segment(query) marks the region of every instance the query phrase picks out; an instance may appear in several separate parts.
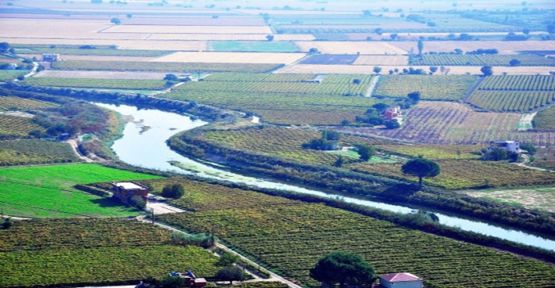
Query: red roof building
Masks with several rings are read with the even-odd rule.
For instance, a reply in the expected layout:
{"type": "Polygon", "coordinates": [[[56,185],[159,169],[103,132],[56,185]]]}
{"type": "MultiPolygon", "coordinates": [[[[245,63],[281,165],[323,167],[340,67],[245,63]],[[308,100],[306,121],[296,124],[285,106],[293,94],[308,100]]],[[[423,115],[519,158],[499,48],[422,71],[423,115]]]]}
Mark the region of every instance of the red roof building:
{"type": "Polygon", "coordinates": [[[386,288],[423,288],[423,280],[417,276],[413,274],[409,273],[389,273],[391,274],[386,274],[379,277],[380,279],[380,286],[386,288]]]}

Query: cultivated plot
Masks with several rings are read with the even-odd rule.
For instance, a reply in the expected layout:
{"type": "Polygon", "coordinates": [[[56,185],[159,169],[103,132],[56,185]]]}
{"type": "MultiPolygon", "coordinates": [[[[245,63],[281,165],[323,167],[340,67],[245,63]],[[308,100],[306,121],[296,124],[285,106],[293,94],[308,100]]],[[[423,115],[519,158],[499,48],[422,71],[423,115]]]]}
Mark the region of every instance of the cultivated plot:
{"type": "Polygon", "coordinates": [[[321,41],[297,41],[296,44],[300,47],[302,51],[308,52],[311,48],[315,48],[322,53],[329,54],[371,54],[384,55],[389,54],[394,55],[398,54],[402,55],[408,53],[403,49],[385,42],[365,42],[331,41],[327,42],[321,41]]]}
{"type": "Polygon", "coordinates": [[[258,53],[236,52],[178,52],[157,58],[152,61],[159,62],[181,62],[204,63],[236,63],[259,64],[290,64],[302,58],[306,54],[300,53],[258,53]]]}

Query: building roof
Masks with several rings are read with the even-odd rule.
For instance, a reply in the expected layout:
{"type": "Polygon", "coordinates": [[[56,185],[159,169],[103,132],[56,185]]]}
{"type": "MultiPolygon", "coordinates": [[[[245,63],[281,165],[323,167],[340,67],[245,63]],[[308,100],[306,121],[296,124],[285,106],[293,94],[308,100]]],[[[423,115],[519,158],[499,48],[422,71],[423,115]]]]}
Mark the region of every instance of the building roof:
{"type": "Polygon", "coordinates": [[[125,189],[126,190],[143,189],[144,189],[144,187],[139,185],[132,182],[118,182],[113,184],[119,188],[125,189]]]}
{"type": "Polygon", "coordinates": [[[387,274],[380,276],[380,278],[389,282],[405,282],[422,280],[422,279],[415,275],[410,273],[389,273],[391,274],[387,274]]]}

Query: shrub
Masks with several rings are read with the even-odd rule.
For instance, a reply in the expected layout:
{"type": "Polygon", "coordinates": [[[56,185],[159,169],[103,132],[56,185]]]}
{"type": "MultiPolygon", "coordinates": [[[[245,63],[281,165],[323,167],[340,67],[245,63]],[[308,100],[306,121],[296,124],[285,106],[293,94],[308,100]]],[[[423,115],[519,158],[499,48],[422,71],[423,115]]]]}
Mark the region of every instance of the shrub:
{"type": "Polygon", "coordinates": [[[182,185],[180,184],[172,184],[170,185],[166,185],[163,189],[161,194],[163,197],[177,199],[181,198],[184,194],[184,189],[182,185]]]}
{"type": "Polygon", "coordinates": [[[229,266],[221,269],[217,272],[215,278],[220,281],[229,281],[230,283],[233,281],[241,281],[245,279],[245,276],[243,272],[239,267],[233,266],[229,266]]]}
{"type": "Polygon", "coordinates": [[[141,196],[135,195],[130,198],[129,203],[132,206],[138,209],[143,210],[146,208],[146,203],[144,199],[141,196]]]}
{"type": "Polygon", "coordinates": [[[231,266],[236,263],[239,259],[240,258],[236,255],[232,254],[228,252],[223,252],[216,265],[226,267],[231,266]]]}

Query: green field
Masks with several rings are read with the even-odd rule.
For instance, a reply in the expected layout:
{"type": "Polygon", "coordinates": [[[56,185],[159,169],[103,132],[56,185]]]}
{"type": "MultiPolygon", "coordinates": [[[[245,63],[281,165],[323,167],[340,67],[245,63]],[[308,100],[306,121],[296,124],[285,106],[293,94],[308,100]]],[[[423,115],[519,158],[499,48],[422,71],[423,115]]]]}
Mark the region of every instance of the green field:
{"type": "Polygon", "coordinates": [[[495,66],[510,66],[510,61],[514,59],[519,60],[522,66],[555,66],[555,59],[530,54],[518,55],[478,55],[440,54],[428,54],[426,55],[411,57],[409,63],[412,65],[417,65],[424,66],[428,65],[433,66],[482,66],[486,65],[495,66]]]}
{"type": "Polygon", "coordinates": [[[533,120],[533,124],[536,129],[544,129],[555,130],[555,106],[553,106],[549,108],[539,112],[533,120]]]}
{"type": "Polygon", "coordinates": [[[477,80],[477,77],[468,75],[437,75],[433,76],[417,75],[388,75],[381,76],[372,96],[395,97],[406,97],[409,92],[421,92],[421,98],[427,100],[441,100],[456,101],[461,99],[470,88],[477,80]]]}
{"type": "Polygon", "coordinates": [[[106,284],[125,281],[137,281],[151,276],[161,278],[171,271],[185,271],[191,268],[200,277],[212,277],[217,269],[214,265],[217,258],[209,252],[198,247],[188,246],[173,246],[170,237],[170,232],[154,226],[133,220],[111,219],[61,219],[43,220],[17,221],[8,230],[0,230],[0,274],[0,287],[31,287],[51,285],[59,286],[81,286],[95,284],[106,284]],[[44,269],[48,269],[48,273],[44,273],[44,269]]]}
{"type": "Polygon", "coordinates": [[[51,53],[65,55],[80,55],[103,56],[118,56],[141,57],[160,57],[171,53],[175,51],[144,50],[125,50],[107,47],[108,46],[96,46],[96,49],[80,49],[79,46],[67,45],[14,45],[17,54],[34,54],[51,53]]]}
{"type": "Polygon", "coordinates": [[[15,79],[20,76],[24,75],[29,71],[23,70],[0,70],[0,82],[3,81],[9,81],[15,79]]]}
{"type": "Polygon", "coordinates": [[[45,141],[30,139],[21,139],[17,140],[10,140],[0,141],[0,166],[10,165],[33,164],[77,161],[78,159],[69,144],[65,143],[45,141]]]}
{"type": "Polygon", "coordinates": [[[96,182],[101,182],[121,180],[136,180],[156,178],[156,176],[115,169],[93,164],[66,164],[68,165],[33,166],[6,168],[0,168],[0,178],[3,183],[0,187],[0,207],[6,215],[29,217],[67,217],[126,216],[137,215],[138,211],[117,204],[110,200],[76,190],[73,186],[77,184],[86,184],[96,182]]]}
{"type": "Polygon", "coordinates": [[[37,86],[71,87],[72,88],[92,88],[115,89],[132,89],[141,90],[139,89],[152,90],[163,89],[165,86],[165,81],[161,80],[141,79],[143,80],[135,79],[102,79],[80,78],[61,78],[39,77],[34,78],[28,78],[23,83],[28,85],[37,86]]]}
{"type": "Polygon", "coordinates": [[[243,72],[262,73],[271,71],[281,66],[274,64],[240,64],[218,63],[188,63],[166,62],[140,62],[118,61],[63,61],[53,63],[52,68],[63,70],[87,70],[116,71],[137,71],[160,72],[243,72]]]}
{"type": "Polygon", "coordinates": [[[354,121],[355,117],[364,113],[372,105],[378,100],[368,97],[360,97],[366,92],[372,76],[364,75],[327,75],[321,83],[306,82],[307,80],[314,79],[317,75],[297,74],[229,74],[214,74],[199,82],[190,82],[179,87],[170,93],[162,96],[182,100],[191,100],[206,104],[227,108],[253,112],[263,117],[265,121],[283,124],[338,124],[343,120],[354,121]],[[360,84],[353,84],[354,79],[360,80],[360,84]]]}
{"type": "Polygon", "coordinates": [[[308,204],[282,199],[283,203],[276,203],[273,197],[246,191],[239,192],[229,189],[213,190],[208,187],[204,189],[189,189],[185,197],[174,204],[185,203],[182,208],[191,209],[196,212],[160,216],[163,221],[198,232],[210,230],[232,246],[258,259],[276,271],[288,277],[299,280],[304,285],[317,287],[318,283],[310,279],[307,271],[325,254],[334,251],[347,251],[359,254],[375,267],[378,273],[385,273],[395,271],[409,271],[423,277],[429,287],[496,287],[508,283],[513,287],[527,287],[528,281],[522,282],[522,275],[534,282],[535,287],[548,287],[555,279],[555,268],[542,262],[522,258],[482,247],[399,227],[389,223],[353,213],[317,204],[308,204]],[[234,201],[213,201],[213,199],[230,198],[234,201]]]}
{"type": "Polygon", "coordinates": [[[208,43],[210,51],[221,52],[296,52],[300,49],[292,42],[288,41],[221,41],[209,41],[208,43]]]}
{"type": "Polygon", "coordinates": [[[40,126],[32,122],[32,118],[23,117],[7,115],[0,115],[0,138],[26,137],[31,131],[36,130],[43,131],[44,129],[40,126]]]}

